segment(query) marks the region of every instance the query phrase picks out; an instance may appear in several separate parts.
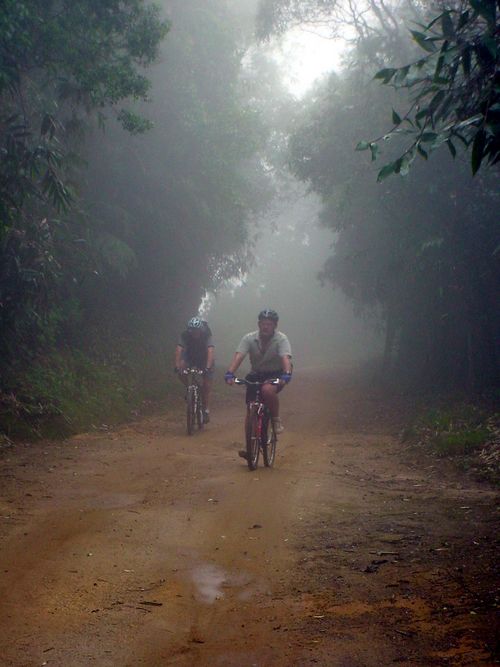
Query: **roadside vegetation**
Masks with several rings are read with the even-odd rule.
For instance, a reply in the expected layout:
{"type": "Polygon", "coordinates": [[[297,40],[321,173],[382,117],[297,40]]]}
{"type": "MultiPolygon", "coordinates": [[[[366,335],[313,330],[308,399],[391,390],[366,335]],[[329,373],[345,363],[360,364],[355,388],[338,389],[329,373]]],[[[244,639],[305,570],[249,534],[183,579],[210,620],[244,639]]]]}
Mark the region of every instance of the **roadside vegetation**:
{"type": "Polygon", "coordinates": [[[439,458],[445,458],[454,462],[458,467],[479,479],[486,480],[495,484],[500,484],[500,415],[498,411],[498,396],[487,394],[475,401],[470,398],[445,397],[435,398],[429,406],[420,408],[418,416],[401,432],[401,442],[439,458]]]}

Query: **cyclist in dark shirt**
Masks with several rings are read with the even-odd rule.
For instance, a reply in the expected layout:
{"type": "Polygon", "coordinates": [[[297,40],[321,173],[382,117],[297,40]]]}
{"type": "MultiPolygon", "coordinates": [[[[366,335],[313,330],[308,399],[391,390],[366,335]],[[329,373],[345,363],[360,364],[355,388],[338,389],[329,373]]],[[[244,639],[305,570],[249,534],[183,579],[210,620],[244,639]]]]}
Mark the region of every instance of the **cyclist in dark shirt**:
{"type": "Polygon", "coordinates": [[[181,381],[186,385],[186,376],[179,372],[189,367],[199,369],[204,371],[202,386],[202,399],[204,422],[208,423],[210,418],[209,403],[214,367],[215,349],[210,328],[207,322],[199,317],[193,317],[187,322],[187,327],[180,335],[175,352],[175,366],[174,371],[178,374],[181,381]]]}

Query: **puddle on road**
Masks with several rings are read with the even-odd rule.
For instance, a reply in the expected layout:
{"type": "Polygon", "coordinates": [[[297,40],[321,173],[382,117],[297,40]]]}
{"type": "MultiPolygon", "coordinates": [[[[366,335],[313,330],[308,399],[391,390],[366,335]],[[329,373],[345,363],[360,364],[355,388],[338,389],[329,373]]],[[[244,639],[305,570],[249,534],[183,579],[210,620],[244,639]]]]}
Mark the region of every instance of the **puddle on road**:
{"type": "Polygon", "coordinates": [[[230,589],[243,589],[235,591],[238,599],[247,600],[262,589],[257,585],[248,588],[252,581],[250,576],[246,574],[230,574],[222,568],[214,564],[208,563],[201,563],[192,570],[191,577],[196,589],[195,595],[198,600],[207,604],[212,604],[217,600],[224,598],[230,589]]]}
{"type": "Polygon", "coordinates": [[[224,597],[224,593],[222,590],[222,586],[226,580],[226,574],[223,570],[212,564],[201,564],[194,569],[192,573],[192,580],[196,587],[196,597],[203,602],[210,604],[214,603],[216,600],[224,597]]]}

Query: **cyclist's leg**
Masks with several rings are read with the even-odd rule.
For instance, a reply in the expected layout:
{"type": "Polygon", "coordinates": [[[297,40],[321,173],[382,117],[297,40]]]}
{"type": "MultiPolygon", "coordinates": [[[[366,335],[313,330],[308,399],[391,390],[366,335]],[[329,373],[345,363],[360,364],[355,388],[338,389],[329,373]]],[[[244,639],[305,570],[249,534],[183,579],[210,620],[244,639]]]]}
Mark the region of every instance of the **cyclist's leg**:
{"type": "MultiPolygon", "coordinates": [[[[253,386],[247,386],[245,396],[246,410],[244,427],[245,431],[245,436],[246,438],[251,426],[251,410],[250,406],[251,402],[255,400],[256,394],[256,388],[253,386]]],[[[243,458],[247,459],[247,450],[241,450],[237,453],[243,458]]],[[[252,381],[256,380],[255,374],[248,374],[245,378],[252,381]]]]}
{"type": "Polygon", "coordinates": [[[187,428],[188,436],[193,434],[196,418],[195,409],[195,396],[194,391],[195,387],[189,386],[186,391],[186,408],[187,428]]]}
{"type": "Polygon", "coordinates": [[[262,398],[264,403],[270,412],[273,423],[275,433],[279,434],[283,432],[284,428],[279,416],[280,410],[278,394],[283,389],[283,385],[278,385],[264,384],[261,391],[262,398]]]}
{"type": "Polygon", "coordinates": [[[213,381],[213,377],[214,367],[211,368],[206,370],[205,374],[203,375],[202,390],[202,403],[204,411],[209,412],[210,397],[213,381]]]}
{"type": "Polygon", "coordinates": [[[279,417],[279,401],[278,394],[281,388],[280,386],[268,384],[263,384],[261,391],[261,395],[264,403],[269,410],[271,414],[273,420],[278,419],[279,417]]]}
{"type": "MultiPolygon", "coordinates": [[[[184,349],[181,354],[181,363],[180,370],[183,370],[189,365],[186,357],[186,353],[184,349]]],[[[188,381],[188,376],[183,373],[178,373],[177,375],[182,384],[187,387],[188,381]]]]}

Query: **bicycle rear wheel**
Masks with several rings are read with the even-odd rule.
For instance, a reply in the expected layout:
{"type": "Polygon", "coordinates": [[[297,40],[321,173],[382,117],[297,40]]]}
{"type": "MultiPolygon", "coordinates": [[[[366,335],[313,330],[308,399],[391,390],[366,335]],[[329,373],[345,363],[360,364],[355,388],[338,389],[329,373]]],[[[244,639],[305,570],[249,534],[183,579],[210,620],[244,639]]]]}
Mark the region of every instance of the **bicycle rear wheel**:
{"type": "Polygon", "coordinates": [[[267,413],[263,418],[261,438],[261,444],[263,455],[264,465],[267,467],[272,467],[274,463],[277,443],[277,437],[272,422],[272,421],[267,413]]]}
{"type": "Polygon", "coordinates": [[[190,386],[187,388],[186,399],[186,421],[187,431],[188,435],[192,435],[194,431],[196,415],[195,417],[195,394],[194,387],[190,386]]]}
{"type": "Polygon", "coordinates": [[[259,437],[259,416],[253,411],[249,411],[246,421],[246,441],[247,463],[249,469],[253,471],[257,468],[260,448],[259,437]]]}

